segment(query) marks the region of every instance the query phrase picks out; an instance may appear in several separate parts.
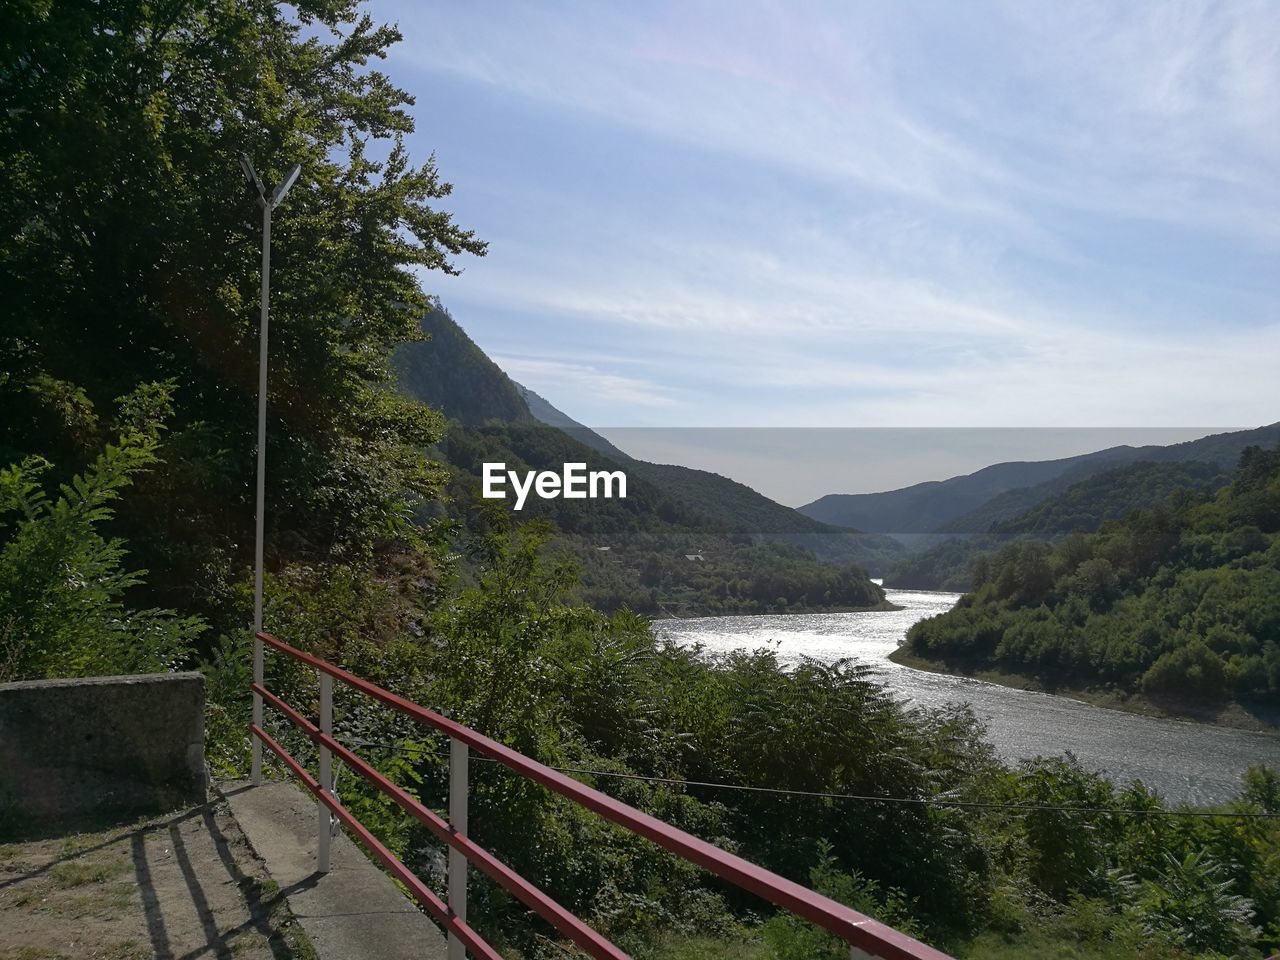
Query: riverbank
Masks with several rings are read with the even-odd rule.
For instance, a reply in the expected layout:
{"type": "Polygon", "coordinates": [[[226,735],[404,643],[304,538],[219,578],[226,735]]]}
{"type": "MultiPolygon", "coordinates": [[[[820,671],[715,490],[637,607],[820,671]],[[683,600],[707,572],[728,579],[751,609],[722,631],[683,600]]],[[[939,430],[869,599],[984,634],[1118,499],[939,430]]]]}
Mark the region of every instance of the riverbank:
{"type": "Polygon", "coordinates": [[[1005,687],[1043,693],[1075,700],[1096,706],[1163,719],[1183,720],[1207,725],[1280,735],[1280,708],[1267,708],[1257,704],[1245,705],[1234,701],[1223,704],[1210,704],[1198,701],[1170,698],[1155,699],[1139,693],[1129,694],[1115,690],[1082,689],[1063,686],[1049,686],[1033,677],[997,670],[966,670],[951,664],[920,657],[904,647],[900,647],[887,658],[898,665],[931,673],[977,680],[1005,687]]]}

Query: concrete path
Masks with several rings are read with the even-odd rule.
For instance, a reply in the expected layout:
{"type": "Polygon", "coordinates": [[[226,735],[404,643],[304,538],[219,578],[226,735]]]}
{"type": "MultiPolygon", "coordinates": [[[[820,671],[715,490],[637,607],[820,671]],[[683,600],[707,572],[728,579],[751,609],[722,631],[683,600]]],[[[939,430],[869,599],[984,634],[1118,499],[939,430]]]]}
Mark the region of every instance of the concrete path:
{"type": "Polygon", "coordinates": [[[289,906],[322,960],[446,960],[445,936],[349,838],[339,832],[331,848],[331,872],[322,876],[315,873],[317,818],[316,801],[290,782],[269,782],[257,787],[237,781],[219,787],[241,829],[273,879],[287,895],[289,906]]]}

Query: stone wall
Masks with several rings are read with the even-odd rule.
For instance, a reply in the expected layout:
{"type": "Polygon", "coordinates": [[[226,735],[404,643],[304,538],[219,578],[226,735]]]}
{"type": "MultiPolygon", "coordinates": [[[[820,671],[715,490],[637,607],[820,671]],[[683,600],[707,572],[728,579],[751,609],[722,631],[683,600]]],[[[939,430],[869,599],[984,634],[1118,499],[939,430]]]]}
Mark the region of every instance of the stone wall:
{"type": "Polygon", "coordinates": [[[0,829],[118,814],[167,810],[205,800],[206,784],[203,744],[204,679],[199,673],[174,673],[0,684],[0,829]]]}

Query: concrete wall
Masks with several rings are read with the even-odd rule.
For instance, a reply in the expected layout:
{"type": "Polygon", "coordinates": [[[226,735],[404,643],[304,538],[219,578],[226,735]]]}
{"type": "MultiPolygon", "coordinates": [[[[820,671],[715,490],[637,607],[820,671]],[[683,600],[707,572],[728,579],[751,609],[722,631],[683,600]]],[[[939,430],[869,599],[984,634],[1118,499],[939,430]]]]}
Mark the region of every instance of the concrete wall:
{"type": "Polygon", "coordinates": [[[199,673],[176,673],[0,684],[0,825],[49,823],[91,816],[170,809],[205,800],[206,790],[203,742],[204,679],[199,673]]]}

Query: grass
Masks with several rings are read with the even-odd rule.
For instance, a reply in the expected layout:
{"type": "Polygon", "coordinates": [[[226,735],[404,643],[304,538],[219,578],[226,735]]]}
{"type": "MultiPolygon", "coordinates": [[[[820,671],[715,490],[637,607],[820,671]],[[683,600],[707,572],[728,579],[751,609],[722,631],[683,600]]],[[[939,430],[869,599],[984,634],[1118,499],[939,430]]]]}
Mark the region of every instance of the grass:
{"type": "Polygon", "coordinates": [[[0,946],[0,960],[68,960],[65,954],[34,947],[23,946],[15,949],[6,949],[0,946]]]}
{"type": "Polygon", "coordinates": [[[652,960],[768,960],[773,955],[759,939],[743,932],[740,936],[725,939],[706,937],[696,937],[668,938],[656,947],[651,955],[652,960]]]}
{"type": "Polygon", "coordinates": [[[60,855],[64,857],[74,856],[83,852],[100,843],[102,838],[93,834],[82,833],[69,835],[62,840],[60,855]]]}
{"type": "Polygon", "coordinates": [[[1086,942],[1065,940],[1035,932],[1026,932],[1012,939],[995,933],[983,934],[966,946],[964,950],[956,955],[961,960],[1178,960],[1179,956],[1189,958],[1190,954],[1169,952],[1168,946],[1152,944],[1149,949],[1139,948],[1137,953],[1132,943],[1086,942]]]}
{"type": "Polygon", "coordinates": [[[75,918],[99,917],[106,918],[115,918],[132,907],[137,889],[136,885],[129,883],[116,883],[66,900],[58,901],[55,909],[58,914],[75,918]]]}
{"type": "Polygon", "coordinates": [[[122,859],[106,859],[99,858],[90,860],[84,859],[65,861],[54,866],[49,872],[54,885],[62,889],[67,889],[92,883],[101,883],[127,872],[129,864],[122,859]]]}

